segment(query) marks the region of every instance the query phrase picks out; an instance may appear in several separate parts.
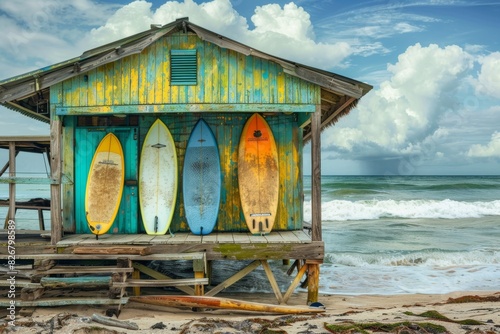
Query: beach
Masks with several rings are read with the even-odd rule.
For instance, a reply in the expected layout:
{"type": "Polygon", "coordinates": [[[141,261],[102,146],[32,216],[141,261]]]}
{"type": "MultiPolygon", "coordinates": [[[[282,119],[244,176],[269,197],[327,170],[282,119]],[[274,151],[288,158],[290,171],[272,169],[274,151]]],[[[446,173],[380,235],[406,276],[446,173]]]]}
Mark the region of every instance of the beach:
{"type": "MultiPolygon", "coordinates": [[[[325,307],[325,313],[292,315],[267,314],[229,310],[205,310],[196,312],[190,309],[162,307],[131,302],[124,306],[117,320],[121,323],[138,325],[136,330],[104,325],[91,319],[94,314],[105,316],[106,306],[72,306],[53,308],[22,309],[16,320],[17,328],[6,327],[3,332],[36,333],[183,333],[285,333],[291,334],[314,333],[364,333],[354,330],[341,332],[329,331],[325,326],[329,324],[337,325],[374,324],[383,329],[369,328],[366,333],[436,333],[440,331],[429,331],[424,324],[429,323],[441,326],[446,329],[443,333],[500,333],[500,291],[470,291],[444,294],[359,295],[320,295],[319,300],[325,307]],[[445,317],[449,320],[437,320],[430,317],[437,314],[445,317]],[[396,328],[389,330],[379,324],[394,324],[396,328]],[[404,323],[398,327],[398,323],[404,323]]],[[[273,294],[225,294],[226,297],[271,303],[276,303],[273,294]]],[[[295,293],[288,305],[302,305],[306,299],[304,293],[295,293]]]]}

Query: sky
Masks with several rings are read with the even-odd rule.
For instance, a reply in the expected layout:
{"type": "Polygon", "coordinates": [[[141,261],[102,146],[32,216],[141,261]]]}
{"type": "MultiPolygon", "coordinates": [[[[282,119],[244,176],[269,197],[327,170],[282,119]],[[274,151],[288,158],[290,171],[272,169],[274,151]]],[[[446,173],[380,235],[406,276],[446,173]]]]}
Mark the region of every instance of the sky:
{"type": "MultiPolygon", "coordinates": [[[[151,24],[167,24],[181,17],[189,17],[190,21],[222,35],[279,57],[346,76],[372,85],[373,89],[359,101],[357,107],[322,134],[322,174],[343,175],[500,175],[500,21],[500,1],[476,0],[418,0],[414,1],[340,0],[291,1],[271,0],[195,0],[176,1],[154,0],[141,1],[121,0],[24,0],[20,1],[0,0],[0,25],[3,37],[0,46],[0,78],[4,79],[78,56],[88,49],[149,29],[151,24]]],[[[49,133],[49,126],[0,106],[0,135],[36,135],[49,133]]],[[[310,147],[304,149],[305,175],[310,168],[310,147]]]]}

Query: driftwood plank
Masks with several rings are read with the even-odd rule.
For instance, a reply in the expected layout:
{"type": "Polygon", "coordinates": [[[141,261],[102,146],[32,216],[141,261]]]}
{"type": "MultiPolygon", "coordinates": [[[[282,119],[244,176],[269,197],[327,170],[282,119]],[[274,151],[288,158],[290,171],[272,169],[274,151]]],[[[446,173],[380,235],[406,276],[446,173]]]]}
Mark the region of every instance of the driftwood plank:
{"type": "Polygon", "coordinates": [[[104,267],[92,266],[87,267],[75,266],[58,266],[45,271],[41,271],[37,272],[37,275],[61,274],[75,273],[80,274],[105,273],[129,273],[133,272],[133,268],[120,268],[108,266],[104,267]]]}
{"type": "Polygon", "coordinates": [[[139,328],[137,324],[133,322],[127,321],[123,321],[110,318],[101,316],[96,314],[93,314],[91,318],[93,321],[107,326],[118,327],[133,330],[138,330],[139,328]]]}
{"type": "MultiPolygon", "coordinates": [[[[72,297],[64,298],[56,297],[58,298],[45,298],[32,301],[24,301],[16,300],[15,304],[17,308],[18,307],[52,307],[56,306],[77,305],[111,305],[126,304],[128,301],[128,296],[121,299],[97,298],[72,297]]],[[[10,302],[11,300],[7,298],[0,298],[0,307],[7,307],[11,305],[10,302]]]]}
{"type": "Polygon", "coordinates": [[[107,288],[111,286],[111,276],[85,276],[83,277],[45,277],[41,278],[40,283],[44,288],[58,289],[61,288],[97,288],[107,288]]]}
{"type": "Polygon", "coordinates": [[[146,296],[130,297],[128,301],[138,302],[155,305],[179,307],[190,307],[213,308],[228,309],[271,313],[288,314],[315,313],[325,312],[325,309],[321,308],[281,305],[267,304],[233,299],[202,296],[182,296],[158,295],[156,296],[146,296]]]}
{"type": "Polygon", "coordinates": [[[146,246],[99,246],[97,247],[77,247],[73,249],[73,254],[127,254],[148,255],[152,253],[150,247],[146,246]]]}

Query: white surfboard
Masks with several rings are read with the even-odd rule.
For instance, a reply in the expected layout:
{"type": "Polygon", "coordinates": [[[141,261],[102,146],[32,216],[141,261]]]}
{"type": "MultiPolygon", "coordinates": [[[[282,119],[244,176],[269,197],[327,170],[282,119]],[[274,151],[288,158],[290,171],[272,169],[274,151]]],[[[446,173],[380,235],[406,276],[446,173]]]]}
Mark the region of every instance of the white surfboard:
{"type": "Polygon", "coordinates": [[[159,119],[153,123],[146,135],[141,152],[139,170],[139,198],[141,213],[143,224],[147,234],[157,235],[161,235],[166,233],[170,225],[173,215],[176,203],[178,183],[178,171],[177,156],[174,141],[170,132],[164,123],[159,119]]]}

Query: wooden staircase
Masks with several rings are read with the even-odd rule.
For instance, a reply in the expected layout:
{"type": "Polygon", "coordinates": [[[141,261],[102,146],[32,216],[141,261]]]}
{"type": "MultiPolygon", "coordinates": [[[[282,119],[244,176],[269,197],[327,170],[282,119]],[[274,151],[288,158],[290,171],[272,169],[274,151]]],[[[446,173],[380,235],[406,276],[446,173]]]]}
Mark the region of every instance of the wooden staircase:
{"type": "MultiPolygon", "coordinates": [[[[204,287],[208,282],[206,275],[206,256],[205,252],[169,254],[149,254],[127,246],[108,249],[106,253],[95,253],[95,247],[80,247],[77,254],[51,254],[18,256],[17,260],[32,261],[32,265],[24,265],[15,268],[15,288],[16,294],[15,303],[16,307],[57,306],[85,304],[99,305],[109,305],[118,315],[122,305],[127,303],[127,289],[131,288],[134,295],[140,295],[140,288],[159,287],[174,287],[190,295],[203,295],[204,287]],[[166,261],[181,260],[192,261],[194,278],[175,279],[158,272],[148,267],[145,263],[154,260],[166,261]]],[[[0,279],[0,289],[13,290],[7,279],[0,279]]],[[[0,300],[0,306],[4,307],[11,305],[6,293],[0,300]]],[[[3,270],[3,274],[7,276],[13,271],[3,270]]]]}

